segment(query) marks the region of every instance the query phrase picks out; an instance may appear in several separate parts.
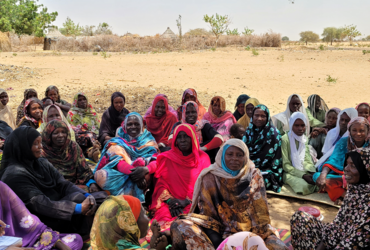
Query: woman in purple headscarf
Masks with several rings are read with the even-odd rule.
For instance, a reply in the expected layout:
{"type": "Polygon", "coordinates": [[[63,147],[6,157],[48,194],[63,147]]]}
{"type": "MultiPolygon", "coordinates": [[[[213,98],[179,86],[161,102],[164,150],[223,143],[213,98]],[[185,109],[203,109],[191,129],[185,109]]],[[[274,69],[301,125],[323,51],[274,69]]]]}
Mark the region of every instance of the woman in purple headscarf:
{"type": "Polygon", "coordinates": [[[77,234],[59,234],[58,232],[54,231],[41,222],[38,217],[30,213],[24,204],[14,192],[4,183],[0,181],[0,222],[2,230],[0,230],[0,237],[5,231],[5,236],[13,236],[22,238],[22,247],[32,247],[32,249],[43,250],[56,249],[65,250],[69,249],[74,250],[81,250],[83,243],[81,236],[77,234]],[[4,229],[5,225],[9,225],[10,227],[4,229]]]}

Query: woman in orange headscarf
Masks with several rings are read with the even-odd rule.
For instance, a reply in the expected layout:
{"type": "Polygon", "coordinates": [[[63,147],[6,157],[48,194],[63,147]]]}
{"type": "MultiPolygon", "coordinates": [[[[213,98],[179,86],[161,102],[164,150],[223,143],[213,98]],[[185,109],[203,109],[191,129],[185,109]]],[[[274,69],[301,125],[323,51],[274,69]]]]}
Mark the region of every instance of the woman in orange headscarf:
{"type": "Polygon", "coordinates": [[[182,118],[182,105],[189,101],[192,101],[197,103],[199,111],[198,114],[198,120],[201,120],[207,111],[206,110],[203,105],[199,102],[197,95],[197,91],[196,93],[195,89],[189,88],[185,90],[182,97],[182,101],[181,105],[177,110],[178,116],[178,120],[181,120],[182,118]]]}

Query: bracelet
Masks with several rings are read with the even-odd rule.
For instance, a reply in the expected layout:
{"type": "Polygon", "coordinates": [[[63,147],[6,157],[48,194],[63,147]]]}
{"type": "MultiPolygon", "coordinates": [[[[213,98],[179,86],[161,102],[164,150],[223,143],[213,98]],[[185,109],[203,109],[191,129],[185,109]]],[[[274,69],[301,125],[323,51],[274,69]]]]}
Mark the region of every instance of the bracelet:
{"type": "Polygon", "coordinates": [[[172,199],[169,199],[165,202],[168,204],[171,200],[172,199]]]}
{"type": "Polygon", "coordinates": [[[167,245],[165,249],[167,250],[173,246],[170,244],[168,246],[167,245]]]}

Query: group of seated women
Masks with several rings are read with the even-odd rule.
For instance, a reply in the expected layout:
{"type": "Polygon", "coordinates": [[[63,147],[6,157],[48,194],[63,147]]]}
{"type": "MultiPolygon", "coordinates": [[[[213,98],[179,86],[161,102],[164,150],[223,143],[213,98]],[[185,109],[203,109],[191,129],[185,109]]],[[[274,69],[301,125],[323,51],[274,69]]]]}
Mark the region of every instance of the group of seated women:
{"type": "MultiPolygon", "coordinates": [[[[25,238],[22,246],[40,249],[81,249],[83,240],[91,239],[91,249],[140,249],[139,239],[145,238],[153,249],[257,249],[287,249],[270,223],[266,191],[279,192],[285,184],[298,194],[307,195],[316,192],[326,192],[336,204],[343,204],[349,212],[354,213],[356,207],[348,204],[348,197],[356,194],[350,184],[356,185],[347,169],[353,152],[368,152],[370,135],[370,105],[365,103],[341,111],[337,108],[329,109],[320,95],[310,95],[307,109],[298,93],[289,97],[285,111],[274,116],[270,114],[268,107],[255,98],[244,95],[238,96],[234,113],[226,109],[225,99],[219,95],[211,99],[207,111],[201,104],[194,89],[185,89],[180,106],[176,109],[170,106],[166,94],[157,94],[144,116],[126,109],[126,97],[118,91],[111,95],[111,106],[103,113],[101,121],[85,94],[80,92],[75,95],[71,104],[61,98],[57,87],[51,86],[46,90],[44,99],[40,101],[35,89],[27,89],[15,119],[7,105],[9,98],[6,91],[0,89],[0,147],[3,151],[0,172],[1,205],[0,222],[14,226],[14,230],[5,229],[5,234],[25,238]]],[[[342,246],[342,242],[329,241],[328,235],[314,234],[315,230],[324,230],[324,226],[302,213],[296,213],[292,219],[292,235],[297,249],[303,249],[310,244],[321,247],[342,246]],[[303,240],[301,223],[314,230],[303,240]]],[[[368,162],[361,171],[358,158],[352,161],[362,176],[368,170],[368,162]]],[[[367,179],[360,182],[362,186],[368,184],[367,179]]],[[[332,226],[340,226],[340,218],[332,226]]]]}

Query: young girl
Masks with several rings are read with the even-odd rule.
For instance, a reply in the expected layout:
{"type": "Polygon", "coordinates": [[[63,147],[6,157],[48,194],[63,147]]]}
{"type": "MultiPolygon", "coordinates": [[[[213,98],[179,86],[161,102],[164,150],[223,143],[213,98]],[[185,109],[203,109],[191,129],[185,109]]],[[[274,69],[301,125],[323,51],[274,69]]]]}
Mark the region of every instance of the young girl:
{"type": "Polygon", "coordinates": [[[13,130],[15,127],[15,119],[12,113],[12,112],[11,108],[7,105],[9,101],[9,98],[7,93],[4,89],[0,89],[0,120],[6,122],[13,130]]]}

